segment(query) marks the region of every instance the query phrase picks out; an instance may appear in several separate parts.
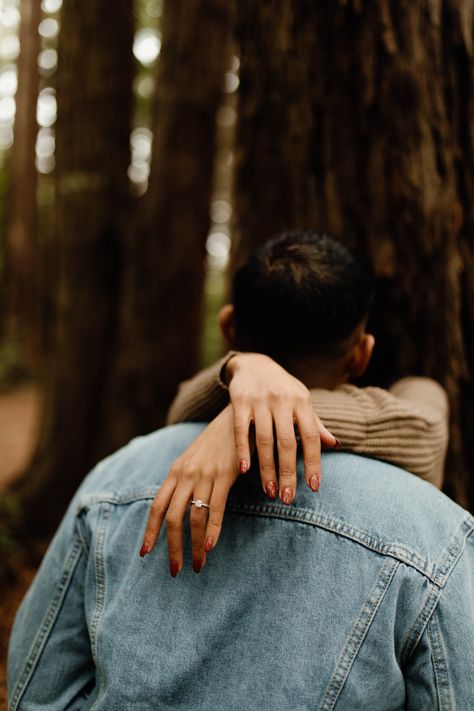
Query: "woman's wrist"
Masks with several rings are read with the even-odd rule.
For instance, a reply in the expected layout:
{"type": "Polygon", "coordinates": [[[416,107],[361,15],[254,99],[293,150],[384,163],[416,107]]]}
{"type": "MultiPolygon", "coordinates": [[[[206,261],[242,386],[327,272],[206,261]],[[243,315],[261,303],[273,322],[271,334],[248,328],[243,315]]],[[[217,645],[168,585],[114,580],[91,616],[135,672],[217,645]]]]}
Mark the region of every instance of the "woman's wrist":
{"type": "Polygon", "coordinates": [[[240,369],[248,367],[249,363],[253,364],[258,363],[264,364],[265,362],[268,364],[273,363],[272,359],[268,356],[258,353],[250,353],[236,352],[227,360],[222,369],[222,375],[221,376],[224,383],[229,386],[233,378],[240,369]]]}

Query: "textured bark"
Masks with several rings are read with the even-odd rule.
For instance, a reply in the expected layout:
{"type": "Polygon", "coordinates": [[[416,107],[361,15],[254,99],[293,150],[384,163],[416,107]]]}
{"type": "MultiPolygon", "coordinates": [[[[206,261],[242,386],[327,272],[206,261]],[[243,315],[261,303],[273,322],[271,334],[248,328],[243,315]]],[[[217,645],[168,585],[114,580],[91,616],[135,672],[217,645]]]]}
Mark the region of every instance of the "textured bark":
{"type": "Polygon", "coordinates": [[[113,449],[135,434],[147,432],[161,425],[178,384],[198,367],[202,318],[202,298],[205,261],[205,244],[209,226],[209,208],[212,185],[215,145],[215,115],[221,99],[225,71],[228,66],[234,3],[227,0],[174,0],[166,3],[161,27],[162,49],[157,68],[153,130],[154,136],[150,183],[139,210],[138,219],[131,236],[126,290],[123,302],[123,344],[110,399],[110,411],[116,417],[108,448],[113,449]]]}
{"type": "Polygon", "coordinates": [[[18,487],[29,525],[38,530],[52,529],[78,484],[97,459],[103,426],[103,393],[114,350],[120,266],[121,235],[128,202],[129,189],[127,175],[131,123],[133,59],[132,55],[133,17],[131,0],[117,0],[112,13],[107,3],[94,0],[68,0],[62,10],[57,83],[58,115],[56,134],[56,218],[54,248],[57,261],[52,357],[45,383],[46,400],[39,446],[30,468],[18,487]]]}
{"type": "Polygon", "coordinates": [[[436,377],[447,387],[451,402],[451,442],[445,490],[466,506],[473,503],[473,481],[468,472],[473,463],[473,303],[473,211],[473,5],[467,0],[380,0],[376,3],[359,0],[317,1],[267,0],[257,3],[241,0],[238,30],[241,52],[240,116],[237,137],[236,207],[238,244],[233,265],[239,264],[251,248],[284,228],[311,226],[337,233],[368,255],[377,273],[378,295],[372,326],[379,343],[368,379],[382,385],[401,374],[418,373],[436,377]]]}
{"type": "Polygon", "coordinates": [[[37,175],[35,163],[35,148],[37,132],[36,111],[39,84],[38,61],[40,42],[38,28],[41,17],[41,0],[21,0],[20,6],[21,20],[19,37],[20,41],[20,53],[18,61],[18,84],[16,96],[15,137],[10,166],[10,195],[6,241],[7,316],[9,337],[19,341],[26,361],[32,366],[36,366],[41,348],[41,340],[38,277],[37,206],[36,199],[37,175]]]}
{"type": "Polygon", "coordinates": [[[235,152],[234,229],[234,242],[233,269],[242,263],[251,250],[283,229],[315,223],[317,215],[312,160],[309,152],[313,133],[312,83],[315,79],[315,69],[310,65],[316,37],[315,18],[315,3],[310,0],[266,0],[256,3],[251,0],[239,0],[236,32],[240,51],[239,109],[235,152]]]}

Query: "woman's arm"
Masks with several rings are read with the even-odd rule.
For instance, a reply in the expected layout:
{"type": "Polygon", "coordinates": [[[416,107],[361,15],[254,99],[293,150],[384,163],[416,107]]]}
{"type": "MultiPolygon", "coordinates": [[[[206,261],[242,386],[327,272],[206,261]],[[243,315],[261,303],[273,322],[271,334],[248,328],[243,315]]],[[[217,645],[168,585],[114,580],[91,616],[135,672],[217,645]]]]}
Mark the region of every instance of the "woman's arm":
{"type": "Polygon", "coordinates": [[[199,372],[192,378],[181,383],[176,396],[167,414],[167,425],[174,424],[181,422],[196,421],[211,421],[229,402],[229,392],[224,380],[227,365],[236,353],[231,351],[225,356],[209,367],[199,372]]]}
{"type": "Polygon", "coordinates": [[[356,453],[388,461],[442,488],[444,462],[448,440],[448,407],[446,394],[439,384],[429,378],[409,378],[396,382],[389,391],[374,387],[360,388],[350,385],[343,385],[333,391],[315,389],[311,394],[314,405],[328,428],[341,440],[343,448],[356,453]]]}
{"type": "MultiPolygon", "coordinates": [[[[165,519],[166,521],[171,575],[176,576],[183,565],[183,523],[190,501],[199,499],[205,506],[191,506],[190,517],[194,570],[198,573],[205,562],[206,555],[217,543],[229,490],[239,473],[244,474],[250,466],[249,430],[254,427],[262,489],[271,500],[279,496],[284,504],[290,504],[296,492],[296,469],[297,447],[295,433],[295,423],[298,427],[302,446],[306,484],[314,491],[318,491],[320,482],[320,457],[321,443],[333,448],[338,444],[333,435],[324,427],[315,413],[308,388],[266,356],[245,354],[245,358],[233,358],[231,391],[232,405],[227,405],[175,462],[153,501],[140,553],[142,557],[152,551],[165,519]],[[274,459],[274,432],[278,449],[279,480],[277,482],[274,459]],[[244,370],[233,367],[245,360],[244,370]]],[[[197,408],[197,417],[211,416],[197,408]]],[[[210,375],[212,381],[216,373],[210,375]]]]}
{"type": "Polygon", "coordinates": [[[342,439],[343,447],[351,451],[390,461],[440,486],[447,443],[447,398],[439,384],[425,378],[405,379],[396,383],[391,392],[376,388],[361,389],[346,384],[333,391],[320,389],[311,391],[267,356],[245,353],[229,356],[181,386],[168,418],[169,423],[184,419],[211,419],[220,407],[222,411],[175,463],[153,502],[140,555],[151,552],[166,518],[171,575],[176,575],[182,567],[183,522],[191,498],[200,499],[209,505],[209,509],[193,506],[190,515],[194,570],[198,573],[218,539],[228,493],[238,474],[245,472],[250,462],[249,431],[254,424],[263,491],[271,498],[279,496],[285,504],[290,504],[296,491],[296,442],[294,424],[298,426],[303,448],[306,484],[316,492],[320,487],[320,444],[333,448],[341,445],[335,437],[342,439]],[[274,460],[274,432],[278,449],[280,479],[277,483],[274,460]],[[314,410],[322,415],[333,434],[322,425],[314,410]]]}
{"type": "MultiPolygon", "coordinates": [[[[329,431],[341,442],[344,449],[391,462],[441,487],[448,439],[448,404],[445,392],[439,384],[428,378],[417,377],[400,379],[389,391],[374,387],[360,388],[345,384],[334,390],[311,390],[311,399],[315,410],[329,431]]],[[[229,393],[233,404],[236,424],[243,422],[254,398],[267,397],[260,387],[261,380],[265,373],[274,374],[273,401],[278,398],[278,388],[284,389],[286,381],[281,376],[285,371],[275,364],[277,370],[271,367],[272,360],[258,354],[236,354],[231,352],[211,367],[182,384],[168,414],[168,422],[212,419],[229,401],[229,393]],[[238,379],[233,378],[238,371],[238,379]]],[[[236,442],[242,459],[247,449],[245,432],[236,432],[236,442]]]]}

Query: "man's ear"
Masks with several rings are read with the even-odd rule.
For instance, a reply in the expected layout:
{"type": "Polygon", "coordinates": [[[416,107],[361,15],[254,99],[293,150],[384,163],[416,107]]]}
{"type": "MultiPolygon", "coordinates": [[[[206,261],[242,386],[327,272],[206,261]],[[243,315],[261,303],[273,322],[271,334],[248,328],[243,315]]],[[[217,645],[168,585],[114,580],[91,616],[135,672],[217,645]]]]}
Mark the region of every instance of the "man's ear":
{"type": "Polygon", "coordinates": [[[375,343],[375,339],[373,335],[364,332],[360,339],[354,347],[349,358],[347,368],[348,373],[351,378],[357,378],[363,375],[369,363],[375,343]]]}
{"type": "Polygon", "coordinates": [[[234,314],[234,308],[232,304],[225,304],[220,310],[218,316],[218,322],[222,333],[228,344],[232,350],[235,346],[235,337],[234,314]]]}

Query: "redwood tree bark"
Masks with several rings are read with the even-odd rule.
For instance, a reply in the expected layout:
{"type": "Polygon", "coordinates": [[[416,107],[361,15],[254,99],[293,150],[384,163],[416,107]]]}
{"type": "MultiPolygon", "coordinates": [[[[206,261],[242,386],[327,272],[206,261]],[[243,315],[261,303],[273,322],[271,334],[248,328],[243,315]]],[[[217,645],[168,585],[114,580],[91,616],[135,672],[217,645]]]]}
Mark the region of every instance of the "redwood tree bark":
{"type": "Polygon", "coordinates": [[[114,351],[116,335],[116,316],[120,273],[122,232],[129,199],[128,169],[131,122],[133,59],[132,55],[133,25],[132,0],[117,0],[112,13],[107,3],[90,0],[67,0],[62,9],[57,82],[58,117],[56,131],[56,219],[54,245],[57,267],[51,361],[45,380],[45,408],[39,445],[31,466],[17,487],[29,527],[45,532],[53,528],[78,484],[97,459],[103,427],[103,394],[114,351]]]}
{"type": "Polygon", "coordinates": [[[21,20],[19,36],[20,42],[20,53],[18,61],[14,144],[11,157],[8,220],[6,239],[6,259],[7,323],[8,337],[18,339],[25,359],[30,367],[38,364],[41,340],[38,277],[37,207],[36,198],[37,174],[35,163],[35,149],[37,133],[36,108],[39,87],[38,56],[40,48],[40,39],[38,28],[41,18],[41,0],[21,0],[20,7],[21,20]]]}
{"type": "Polygon", "coordinates": [[[147,432],[163,424],[166,412],[179,383],[198,368],[202,319],[202,302],[206,252],[205,244],[210,222],[209,213],[215,150],[215,116],[221,100],[225,71],[229,64],[234,2],[227,0],[174,0],[165,3],[161,26],[162,48],[157,68],[153,129],[154,137],[149,190],[142,199],[130,239],[127,280],[123,301],[122,344],[110,397],[110,418],[115,417],[107,448],[114,449],[135,434],[147,432]]]}
{"type": "Polygon", "coordinates": [[[470,427],[473,422],[473,273],[462,267],[472,265],[473,187],[473,8],[469,0],[381,0],[375,4],[358,0],[319,1],[263,0],[259,3],[240,0],[238,27],[241,56],[240,112],[238,129],[235,208],[238,242],[233,259],[236,266],[254,246],[282,229],[310,226],[336,233],[368,255],[374,265],[379,289],[372,325],[379,343],[368,379],[383,386],[391,379],[411,372],[434,377],[446,385],[451,401],[451,444],[446,473],[446,491],[464,505],[473,504],[473,479],[468,476],[474,453],[470,427]]]}

